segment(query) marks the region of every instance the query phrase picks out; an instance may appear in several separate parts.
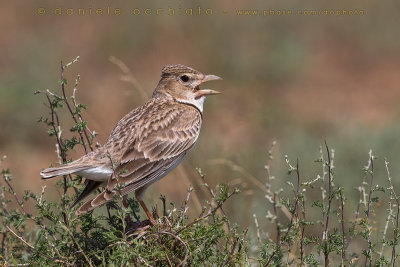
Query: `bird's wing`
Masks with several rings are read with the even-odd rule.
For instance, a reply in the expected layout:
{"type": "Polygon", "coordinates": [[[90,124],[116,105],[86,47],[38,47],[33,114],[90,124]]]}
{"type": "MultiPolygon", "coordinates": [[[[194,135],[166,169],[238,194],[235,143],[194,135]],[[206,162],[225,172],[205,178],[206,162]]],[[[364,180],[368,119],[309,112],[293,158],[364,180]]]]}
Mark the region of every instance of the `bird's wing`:
{"type": "Polygon", "coordinates": [[[139,183],[140,180],[146,181],[142,186],[159,176],[152,174],[161,172],[168,164],[173,162],[186,153],[195,143],[199,135],[201,124],[201,114],[193,107],[182,104],[176,104],[172,105],[165,105],[163,112],[158,111],[157,114],[164,114],[164,116],[149,113],[148,116],[144,115],[135,132],[135,136],[130,138],[131,141],[119,160],[119,163],[114,172],[120,177],[118,181],[114,179],[107,186],[109,190],[113,190],[118,182],[127,185],[134,183],[139,183]],[[152,179],[147,178],[151,175],[152,179]]]}
{"type": "Polygon", "coordinates": [[[121,195],[125,195],[137,189],[142,187],[152,181],[158,177],[162,176],[164,173],[169,171],[173,166],[177,164],[184,158],[185,154],[184,154],[174,159],[167,160],[164,165],[152,173],[143,178],[136,181],[126,186],[119,191],[117,190],[111,190],[111,191],[107,189],[102,192],[94,198],[86,202],[81,206],[79,208],[76,212],[77,215],[82,214],[94,209],[99,206],[113,199],[114,195],[121,193],[121,195]]]}
{"type": "Polygon", "coordinates": [[[182,104],[174,107],[165,106],[164,116],[157,116],[150,112],[149,116],[144,115],[136,122],[138,126],[134,132],[135,136],[130,138],[131,141],[122,155],[114,172],[118,175],[118,180],[114,178],[107,185],[106,190],[93,199],[88,201],[78,209],[77,214],[84,213],[97,207],[111,200],[117,192],[116,185],[125,185],[121,190],[122,196],[132,191],[142,187],[151,182],[164,175],[174,167],[181,161],[188,151],[195,143],[198,137],[201,125],[201,114],[194,108],[182,104]]]}

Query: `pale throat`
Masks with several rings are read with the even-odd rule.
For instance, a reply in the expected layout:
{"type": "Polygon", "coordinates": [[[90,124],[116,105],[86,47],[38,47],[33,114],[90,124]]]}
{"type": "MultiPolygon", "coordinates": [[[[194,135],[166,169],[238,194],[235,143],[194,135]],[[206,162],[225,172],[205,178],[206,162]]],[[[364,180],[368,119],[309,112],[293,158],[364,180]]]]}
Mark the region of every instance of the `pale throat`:
{"type": "Polygon", "coordinates": [[[201,96],[201,97],[196,99],[195,96],[195,94],[191,93],[189,93],[184,96],[186,97],[176,98],[175,98],[178,102],[183,103],[191,104],[199,109],[202,114],[203,111],[203,107],[204,101],[206,97],[205,96],[201,96]]]}

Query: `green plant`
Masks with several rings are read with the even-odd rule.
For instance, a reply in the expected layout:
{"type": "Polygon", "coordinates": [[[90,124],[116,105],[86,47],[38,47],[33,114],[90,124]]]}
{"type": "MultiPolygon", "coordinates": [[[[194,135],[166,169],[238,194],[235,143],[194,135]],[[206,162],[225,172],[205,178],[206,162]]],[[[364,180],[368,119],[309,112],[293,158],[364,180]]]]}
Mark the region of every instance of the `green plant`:
{"type": "Polygon", "coordinates": [[[347,266],[396,266],[398,255],[397,249],[399,234],[399,198],[394,189],[388,167],[389,163],[385,158],[384,164],[389,186],[386,190],[383,186],[374,185],[374,163],[376,159],[370,150],[367,165],[363,168],[364,176],[361,185],[356,189],[359,195],[359,199],[352,217],[347,216],[345,211],[347,202],[343,187],[335,184],[335,169],[334,160],[335,150],[329,149],[327,143],[320,150],[320,157],[314,162],[321,165],[321,172],[315,179],[304,181],[300,172],[299,163],[293,166],[286,155],[285,159],[289,174],[295,174],[297,183],[287,182],[292,193],[289,197],[281,195],[289,190],[281,188],[274,190],[270,163],[273,158],[274,142],[269,153],[269,159],[265,167],[267,172],[266,196],[273,212],[267,210],[267,216],[271,225],[275,225],[276,238],[271,238],[271,232],[262,234],[256,215],[255,222],[260,250],[259,256],[257,259],[262,266],[280,266],[285,265],[308,266],[330,266],[334,265],[347,266]],[[388,201],[388,212],[383,231],[377,227],[379,218],[373,220],[372,215],[379,206],[388,201]],[[393,230],[393,234],[389,236],[389,229],[393,230]],[[316,197],[319,190],[321,197],[316,197]]]}
{"type": "MultiPolygon", "coordinates": [[[[6,156],[0,160],[2,167],[0,183],[0,260],[1,266],[15,266],[21,264],[38,266],[213,266],[398,266],[400,198],[393,185],[388,159],[379,161],[370,150],[360,185],[354,191],[358,196],[357,203],[352,203],[345,193],[345,189],[336,182],[336,167],[335,151],[325,143],[319,150],[319,156],[310,168],[301,168],[299,158],[294,165],[288,155],[283,158],[289,174],[285,187],[280,186],[273,174],[274,142],[271,147],[265,168],[266,178],[264,185],[243,168],[227,161],[220,161],[243,174],[265,192],[267,227],[261,227],[258,217],[254,215],[254,227],[249,232],[232,223],[224,207],[225,202],[240,191],[225,184],[220,184],[214,189],[209,186],[205,174],[198,167],[197,172],[208,195],[199,214],[191,219],[188,215],[188,203],[193,191],[191,186],[181,206],[177,207],[172,203],[167,207],[166,198],[161,196],[162,216],[155,210],[154,214],[159,220],[159,224],[152,226],[140,221],[138,203],[132,198],[126,198],[126,204],[121,196],[108,203],[104,209],[79,216],[75,215],[76,208],[69,208],[75,195],[82,189],[82,177],[69,175],[57,182],[55,190],[59,193],[61,201],[55,202],[46,199],[46,185],[38,195],[27,190],[21,197],[14,189],[10,170],[4,167],[6,156]],[[376,169],[382,166],[386,174],[387,186],[376,186],[376,169]],[[385,222],[381,228],[376,213],[386,206],[385,222]],[[315,169],[319,172],[314,178],[305,178],[315,169]],[[26,203],[35,208],[27,210],[26,203]]],[[[87,108],[76,100],[79,76],[75,80],[71,98],[66,96],[68,82],[63,72],[79,59],[77,58],[70,63],[61,66],[60,94],[48,90],[35,92],[45,97],[49,115],[38,120],[46,125],[48,135],[55,140],[60,163],[70,162],[68,153],[80,145],[87,154],[97,146],[96,139],[97,132],[90,130],[82,112],[87,108]],[[61,114],[68,113],[72,123],[68,139],[63,133],[63,126],[66,122],[61,120],[61,114]]]]}
{"type": "MultiPolygon", "coordinates": [[[[3,169],[0,185],[0,214],[2,243],[0,247],[2,264],[6,266],[22,263],[35,266],[114,266],[139,265],[176,266],[189,265],[193,266],[210,265],[229,266],[247,261],[247,252],[245,242],[246,231],[240,231],[236,225],[231,225],[222,211],[222,206],[229,198],[238,193],[238,189],[231,190],[228,185],[220,184],[212,191],[207,184],[203,172],[199,169],[199,174],[210,195],[198,217],[191,220],[187,217],[188,203],[192,190],[191,186],[182,207],[177,208],[172,204],[167,210],[165,198],[161,198],[164,208],[160,223],[152,227],[140,222],[138,203],[132,198],[127,198],[126,206],[116,199],[108,203],[105,215],[93,212],[80,216],[75,215],[76,208],[69,208],[76,193],[82,189],[82,177],[70,175],[66,176],[55,185],[61,197],[61,203],[46,201],[46,185],[39,196],[27,190],[21,198],[16,194],[12,184],[12,175],[8,169],[3,169]],[[25,210],[26,203],[33,204],[35,208],[32,212],[25,210]],[[131,220],[131,214],[136,221],[131,220]]],[[[66,93],[68,81],[64,76],[65,69],[77,61],[78,58],[65,65],[61,62],[61,95],[49,90],[35,92],[45,96],[50,116],[40,118],[39,122],[43,123],[48,127],[47,134],[55,139],[60,163],[67,163],[69,151],[80,145],[87,154],[94,146],[96,132],[89,129],[82,113],[86,106],[78,103],[75,96],[79,80],[79,75],[75,80],[72,97],[68,98],[66,93]],[[69,129],[73,136],[67,139],[63,134],[62,122],[58,115],[66,109],[74,125],[69,129]]]]}

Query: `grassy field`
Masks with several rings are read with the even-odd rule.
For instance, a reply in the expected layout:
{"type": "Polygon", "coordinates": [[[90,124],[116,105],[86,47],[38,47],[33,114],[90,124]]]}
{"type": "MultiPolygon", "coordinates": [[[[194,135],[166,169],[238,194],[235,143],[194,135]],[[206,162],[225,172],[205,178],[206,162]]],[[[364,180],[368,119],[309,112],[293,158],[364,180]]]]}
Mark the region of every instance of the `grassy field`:
{"type": "MultiPolygon", "coordinates": [[[[40,182],[39,171],[58,161],[53,138],[46,135],[49,126],[36,122],[48,113],[46,97],[33,94],[38,90],[60,91],[60,61],[68,62],[80,55],[80,60],[67,70],[67,97],[71,97],[75,79],[80,75],[77,99],[88,106],[83,115],[91,130],[99,132],[95,142],[104,143],[116,122],[126,113],[145,102],[158,82],[161,68],[168,64],[180,63],[223,77],[223,81],[213,84],[213,88],[224,93],[206,100],[203,126],[198,144],[181,166],[149,189],[145,202],[153,206],[161,206],[160,194],[165,195],[167,203],[173,202],[179,211],[190,184],[194,187],[188,205],[188,223],[199,217],[203,203],[211,198],[195,168],[202,168],[210,188],[215,189],[221,183],[242,191],[227,200],[223,205],[224,216],[219,209],[216,213],[238,227],[237,235],[230,233],[224,224],[219,228],[211,221],[204,221],[205,227],[217,227],[223,237],[230,236],[225,255],[230,255],[229,248],[238,253],[239,243],[235,238],[247,241],[242,244],[249,251],[240,251],[237,262],[256,264],[287,262],[312,264],[314,258],[320,265],[325,263],[324,250],[333,249],[328,255],[333,266],[342,264],[341,213],[344,219],[346,262],[364,266],[371,246],[373,265],[382,255],[392,266],[392,243],[385,244],[381,254],[383,236],[394,243],[397,206],[391,206],[388,200],[393,196],[385,164],[387,160],[394,190],[400,187],[399,99],[400,39],[397,33],[400,7],[396,0],[382,2],[371,0],[361,2],[340,0],[328,3],[312,0],[306,2],[284,1],[257,2],[218,0],[168,2],[157,0],[150,3],[137,1],[71,1],[67,4],[59,0],[20,3],[6,2],[0,10],[0,25],[3,29],[0,39],[0,154],[8,157],[1,168],[10,169],[14,178],[11,184],[20,200],[27,189],[38,197],[46,185],[46,201],[59,208],[63,187],[56,190],[56,182],[40,182]],[[326,140],[333,159],[334,194],[330,214],[329,233],[339,232],[327,247],[323,236],[328,204],[328,179],[318,179],[312,188],[301,184],[300,195],[296,193],[297,179],[296,171],[288,172],[287,158],[295,169],[299,162],[300,184],[323,176],[321,154],[327,162],[326,140]],[[238,10],[271,10],[364,10],[366,15],[290,16],[237,15],[238,10]],[[133,9],[198,8],[212,8],[214,15],[131,15],[133,9]],[[70,15],[51,15],[55,9],[104,8],[121,8],[120,16],[70,15]],[[282,205],[287,205],[288,213],[279,208],[275,219],[273,203],[264,196],[281,190],[282,205]],[[364,169],[370,161],[370,149],[374,157],[374,178],[370,195],[371,173],[364,169]],[[313,225],[302,226],[302,198],[305,198],[306,221],[313,221],[313,225]],[[277,221],[280,225],[282,241],[277,240],[277,221]],[[274,176],[270,190],[267,185],[268,175],[274,176]],[[369,194],[371,207],[369,214],[365,214],[369,194]],[[341,209],[340,193],[345,197],[343,213],[341,209]],[[283,253],[271,254],[279,244],[283,253]],[[360,205],[360,188],[365,188],[366,202],[363,192],[360,205]],[[285,238],[285,231],[292,221],[292,228],[285,238]],[[46,8],[47,14],[38,14],[39,8],[46,8]],[[275,141],[272,159],[268,152],[275,141]],[[307,241],[299,235],[303,228],[307,241]],[[322,201],[322,184],[326,193],[322,201]],[[291,212],[297,200],[296,213],[291,212]],[[394,218],[388,216],[391,207],[394,218]],[[304,254],[299,253],[302,242],[304,254]],[[386,192],[375,191],[376,186],[386,192]]],[[[7,223],[18,236],[23,236],[36,248],[36,236],[41,226],[27,219],[30,232],[24,233],[14,221],[7,223]]],[[[24,251],[29,247],[9,231],[7,235],[14,240],[8,244],[23,254],[13,254],[18,264],[27,259],[24,251]]],[[[60,109],[64,137],[69,139],[78,133],[68,131],[74,125],[67,111],[60,109]]],[[[66,256],[79,250],[73,240],[65,236],[66,256]]],[[[36,200],[31,199],[23,206],[29,214],[39,213],[36,200]]],[[[68,152],[68,159],[76,159],[86,152],[78,145],[68,152]]],[[[10,210],[20,210],[12,194],[5,193],[10,210]]],[[[97,263],[98,247],[93,247],[93,255],[85,255],[97,263]]],[[[120,226],[101,221],[109,231],[120,226]]],[[[93,214],[93,218],[107,214],[103,208],[93,214]]],[[[59,257],[53,248],[45,247],[46,251],[52,251],[52,259],[59,257]]],[[[79,244],[79,228],[71,230],[79,244]]],[[[6,252],[7,262],[12,265],[11,253],[6,252]]],[[[69,198],[74,196],[72,187],[68,192],[69,198]]],[[[175,266],[183,259],[179,253],[175,266]]],[[[88,263],[81,254],[80,263],[88,263]]],[[[7,187],[3,178],[1,185],[7,187]]]]}
{"type": "MultiPolygon", "coordinates": [[[[127,207],[122,204],[122,195],[101,209],[82,216],[75,216],[75,208],[69,208],[76,194],[82,187],[82,177],[66,176],[54,185],[43,186],[40,195],[15,183],[4,156],[2,160],[2,179],[0,185],[2,252],[2,265],[31,264],[35,265],[112,266],[130,265],[215,266],[283,266],[330,266],[334,265],[349,266],[397,266],[398,251],[400,199],[390,172],[396,171],[387,158],[378,158],[374,152],[362,153],[357,147],[332,149],[326,141],[312,152],[295,157],[291,155],[280,155],[286,148],[274,141],[265,155],[262,178],[256,177],[243,167],[225,158],[208,159],[209,170],[234,173],[239,176],[226,183],[217,183],[200,168],[196,168],[196,177],[189,178],[195,185],[187,187],[186,198],[180,200],[181,206],[167,200],[165,196],[160,197],[160,210],[156,204],[154,213],[159,219],[157,225],[151,226],[140,218],[139,203],[129,197],[127,207]],[[56,193],[61,201],[52,201],[50,192],[56,193]],[[343,170],[352,170],[355,174],[343,174],[343,170]],[[342,153],[347,149],[361,154],[342,153]],[[24,190],[23,194],[17,192],[16,185],[24,190]]],[[[39,90],[34,93],[46,101],[47,112],[37,121],[47,127],[47,133],[58,146],[56,150],[59,160],[66,163],[70,158],[70,153],[78,148],[89,151],[97,146],[97,133],[89,128],[90,122],[85,120],[86,107],[76,97],[80,77],[71,85],[63,72],[73,64],[77,64],[78,58],[70,63],[62,64],[60,85],[57,91],[39,90]]],[[[301,144],[294,139],[294,144],[286,144],[293,150],[305,151],[304,146],[313,147],[305,142],[301,144]]],[[[379,137],[379,142],[391,142],[379,137]]],[[[349,138],[346,143],[357,143],[349,138]]]]}

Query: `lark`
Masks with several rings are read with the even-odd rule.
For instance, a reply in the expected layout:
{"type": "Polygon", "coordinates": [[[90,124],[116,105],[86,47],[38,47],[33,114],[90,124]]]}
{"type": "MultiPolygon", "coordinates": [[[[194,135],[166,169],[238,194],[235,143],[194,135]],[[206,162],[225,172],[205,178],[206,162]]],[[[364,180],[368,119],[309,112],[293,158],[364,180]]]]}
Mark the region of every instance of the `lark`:
{"type": "Polygon", "coordinates": [[[45,179],[72,174],[80,175],[86,178],[84,189],[73,203],[71,207],[75,206],[101,185],[105,186],[104,190],[94,198],[86,202],[76,211],[77,215],[85,213],[113,199],[116,194],[126,195],[134,190],[135,196],[152,224],[155,224],[155,220],[143,201],[144,193],[149,186],[165,176],[181,163],[187,154],[193,147],[198,139],[202,122],[203,104],[206,96],[221,93],[210,89],[200,89],[200,85],[206,82],[222,79],[216,75],[204,74],[192,68],[182,65],[167,65],[162,70],[161,78],[153,93],[152,97],[148,102],[125,115],[116,125],[105,144],[92,152],[70,163],[56,167],[46,169],[39,173],[45,179]]]}

